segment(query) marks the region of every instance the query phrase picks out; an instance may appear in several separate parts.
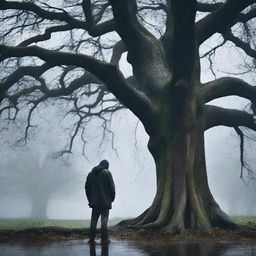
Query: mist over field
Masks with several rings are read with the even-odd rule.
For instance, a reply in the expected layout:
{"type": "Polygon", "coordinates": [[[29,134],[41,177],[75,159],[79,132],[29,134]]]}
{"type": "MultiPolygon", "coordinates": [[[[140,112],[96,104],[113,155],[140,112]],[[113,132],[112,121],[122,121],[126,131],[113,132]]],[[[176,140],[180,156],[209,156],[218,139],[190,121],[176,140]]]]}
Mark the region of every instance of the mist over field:
{"type": "MultiPolygon", "coordinates": [[[[110,214],[110,218],[120,217],[122,218],[136,216],[149,207],[153,199],[156,187],[155,182],[155,169],[153,160],[147,149],[147,137],[141,124],[137,125],[137,120],[127,111],[123,111],[113,118],[112,126],[115,133],[114,142],[114,149],[112,149],[112,139],[110,135],[100,147],[102,130],[95,124],[89,127],[88,146],[86,146],[86,157],[81,154],[81,143],[77,142],[74,154],[56,158],[56,154],[66,142],[64,135],[57,123],[49,122],[59,112],[55,111],[38,128],[30,137],[25,147],[10,147],[16,138],[13,134],[15,127],[5,132],[5,138],[9,138],[9,143],[2,146],[1,150],[0,183],[1,181],[0,194],[0,218],[15,218],[24,217],[28,218],[73,219],[90,219],[90,212],[84,191],[84,182],[89,171],[103,159],[109,159],[110,167],[116,186],[117,195],[110,214]]],[[[229,215],[256,215],[255,184],[253,180],[241,180],[240,176],[239,141],[238,136],[230,129],[220,127],[206,131],[206,152],[210,187],[218,203],[229,215]]],[[[253,149],[247,152],[247,158],[252,161],[256,151],[253,149]]],[[[230,104],[234,104],[238,100],[234,97],[230,104]]]]}

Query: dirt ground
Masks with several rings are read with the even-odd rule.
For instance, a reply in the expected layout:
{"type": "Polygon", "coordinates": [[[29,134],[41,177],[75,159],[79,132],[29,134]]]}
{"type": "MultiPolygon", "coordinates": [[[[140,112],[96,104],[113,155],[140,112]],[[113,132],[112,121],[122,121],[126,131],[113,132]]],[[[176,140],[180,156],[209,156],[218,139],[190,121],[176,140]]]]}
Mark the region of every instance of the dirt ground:
{"type": "MultiPolygon", "coordinates": [[[[130,230],[119,231],[110,229],[109,231],[110,237],[117,239],[127,240],[156,241],[166,243],[174,241],[200,241],[204,240],[227,241],[241,241],[256,240],[256,228],[254,229],[239,231],[233,231],[225,230],[214,228],[212,233],[208,234],[202,233],[197,230],[191,230],[187,231],[180,235],[165,236],[161,235],[154,234],[154,235],[140,231],[141,232],[130,230]]],[[[48,243],[52,242],[69,240],[80,239],[84,239],[88,238],[89,230],[87,229],[71,229],[55,227],[46,227],[42,228],[35,228],[19,230],[4,230],[0,231],[0,243],[34,243],[39,242],[48,243]]]]}

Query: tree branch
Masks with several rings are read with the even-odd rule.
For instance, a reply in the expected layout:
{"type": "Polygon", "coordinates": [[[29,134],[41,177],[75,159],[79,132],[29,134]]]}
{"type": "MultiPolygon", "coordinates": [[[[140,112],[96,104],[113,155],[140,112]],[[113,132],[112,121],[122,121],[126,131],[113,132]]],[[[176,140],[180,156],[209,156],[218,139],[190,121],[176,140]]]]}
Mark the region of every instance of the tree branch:
{"type": "Polygon", "coordinates": [[[118,66],[118,64],[121,58],[122,54],[126,51],[127,51],[125,46],[122,40],[118,42],[114,45],[111,58],[110,63],[115,65],[118,66]]]}
{"type": "Polygon", "coordinates": [[[4,81],[0,84],[0,102],[7,96],[6,93],[11,87],[13,85],[21,79],[22,77],[27,75],[36,78],[40,77],[43,73],[52,67],[53,66],[46,63],[38,67],[31,66],[23,67],[22,67],[18,69],[14,72],[4,81]]]}
{"type": "Polygon", "coordinates": [[[56,26],[48,28],[45,30],[44,34],[39,35],[35,36],[32,37],[23,41],[18,45],[21,46],[27,46],[33,43],[35,43],[48,40],[51,38],[51,34],[54,33],[59,32],[68,31],[75,28],[69,25],[59,25],[61,26],[56,26]]]}
{"type": "Polygon", "coordinates": [[[234,95],[242,97],[247,99],[254,103],[256,102],[256,87],[249,84],[242,80],[237,78],[228,77],[224,77],[219,79],[203,84],[202,91],[202,95],[205,103],[215,99],[222,97],[234,95]]]}
{"type": "Polygon", "coordinates": [[[197,38],[199,45],[209,38],[214,34],[218,32],[222,34],[223,33],[228,29],[232,27],[237,21],[238,15],[239,17],[240,12],[250,5],[256,2],[254,1],[256,0],[245,0],[241,1],[233,0],[228,0],[222,5],[218,9],[197,22],[196,25],[197,38]]]}
{"type": "Polygon", "coordinates": [[[197,11],[202,12],[211,12],[215,11],[223,5],[223,3],[204,3],[198,2],[197,5],[197,11]]]}
{"type": "Polygon", "coordinates": [[[65,22],[77,28],[85,28],[85,22],[81,21],[75,19],[66,12],[65,11],[61,12],[53,12],[43,9],[31,2],[20,2],[14,1],[10,2],[5,0],[1,0],[0,5],[0,10],[8,10],[12,9],[14,10],[29,11],[34,13],[40,17],[44,19],[53,20],[57,20],[65,22]]]}
{"type": "Polygon", "coordinates": [[[155,117],[154,106],[145,95],[129,85],[121,73],[115,65],[109,64],[95,59],[89,56],[81,54],[76,54],[46,50],[46,49],[35,46],[23,47],[11,47],[0,45],[0,52],[2,60],[10,57],[17,57],[34,56],[39,58],[43,60],[47,63],[51,65],[68,65],[81,67],[87,70],[99,78],[101,81],[105,83],[109,90],[111,92],[125,105],[136,115],[138,116],[147,127],[152,127],[152,122],[155,117]]]}
{"type": "MultiPolygon", "coordinates": [[[[103,137],[105,137],[107,131],[112,137],[113,133],[107,126],[108,123],[111,122],[112,114],[119,110],[125,108],[118,101],[113,99],[114,104],[110,105],[109,103],[107,107],[103,107],[103,104],[110,101],[108,98],[104,99],[105,94],[106,95],[105,91],[98,87],[97,89],[92,92],[86,92],[87,97],[93,94],[98,94],[96,99],[94,103],[89,104],[85,104],[81,106],[78,105],[78,98],[70,97],[62,97],[62,99],[73,102],[74,106],[70,113],[77,115],[79,120],[74,124],[74,131],[70,137],[69,145],[67,149],[62,151],[61,154],[68,153],[72,152],[73,143],[75,138],[80,131],[80,135],[83,142],[83,154],[85,154],[85,145],[86,141],[84,137],[86,132],[85,128],[87,124],[91,119],[92,117],[96,117],[102,120],[103,133],[103,137]]],[[[112,148],[113,146],[113,137],[112,138],[112,148]]]]}
{"type": "Polygon", "coordinates": [[[252,49],[252,46],[251,48],[250,43],[247,43],[237,37],[232,34],[231,30],[228,30],[223,34],[223,38],[226,40],[228,40],[235,44],[235,45],[243,50],[249,56],[256,59],[256,50],[252,49]]]}
{"type": "Polygon", "coordinates": [[[231,109],[227,109],[215,106],[210,105],[206,105],[205,108],[205,130],[221,125],[229,127],[236,127],[243,126],[248,128],[254,131],[256,131],[256,123],[253,117],[255,117],[253,115],[243,111],[231,109]]]}
{"type": "Polygon", "coordinates": [[[253,9],[246,13],[240,13],[237,20],[238,22],[245,23],[256,17],[256,8],[253,9]]]}
{"type": "Polygon", "coordinates": [[[140,90],[150,95],[155,95],[160,90],[164,88],[169,78],[169,73],[164,60],[164,51],[160,42],[147,30],[139,23],[136,16],[137,10],[136,0],[126,0],[122,1],[116,0],[109,0],[112,7],[114,17],[116,24],[116,30],[122,39],[128,52],[127,60],[130,62],[133,67],[134,76],[137,79],[140,86],[140,90]]]}
{"type": "MultiPolygon", "coordinates": [[[[115,30],[115,24],[114,19],[109,20],[99,24],[98,25],[93,15],[91,0],[83,0],[82,2],[82,6],[86,20],[86,24],[88,33],[92,36],[99,36],[104,34],[115,30]]],[[[98,19],[100,20],[101,17],[98,19]]],[[[102,14],[100,16],[102,16],[103,12],[102,14]]]]}
{"type": "MultiPolygon", "coordinates": [[[[143,37],[141,34],[142,27],[139,23],[136,16],[137,10],[137,5],[135,0],[125,0],[121,1],[115,0],[109,0],[110,4],[111,4],[114,17],[116,24],[116,29],[118,33],[123,40],[128,50],[128,51],[132,52],[136,50],[138,44],[140,44],[143,37]]],[[[145,29],[144,32],[146,31],[145,29]]]]}
{"type": "Polygon", "coordinates": [[[240,158],[241,166],[240,177],[242,180],[243,176],[243,168],[245,167],[244,156],[244,135],[242,131],[239,127],[234,127],[235,130],[238,135],[239,135],[240,139],[240,158]]]}

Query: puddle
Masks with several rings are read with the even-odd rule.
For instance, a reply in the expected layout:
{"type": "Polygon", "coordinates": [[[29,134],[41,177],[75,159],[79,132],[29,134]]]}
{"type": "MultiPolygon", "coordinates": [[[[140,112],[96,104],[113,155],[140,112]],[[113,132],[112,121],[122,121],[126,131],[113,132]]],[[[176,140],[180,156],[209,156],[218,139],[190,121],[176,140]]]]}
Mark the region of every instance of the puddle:
{"type": "Polygon", "coordinates": [[[75,240],[71,241],[46,243],[16,244],[9,243],[0,244],[0,255],[3,256],[59,256],[67,256],[71,255],[78,256],[150,256],[252,256],[256,255],[256,241],[234,243],[220,242],[210,242],[206,241],[198,242],[174,242],[167,244],[153,242],[149,243],[149,242],[114,240],[113,239],[109,245],[101,245],[99,240],[96,243],[94,247],[87,244],[87,240],[75,240]]]}

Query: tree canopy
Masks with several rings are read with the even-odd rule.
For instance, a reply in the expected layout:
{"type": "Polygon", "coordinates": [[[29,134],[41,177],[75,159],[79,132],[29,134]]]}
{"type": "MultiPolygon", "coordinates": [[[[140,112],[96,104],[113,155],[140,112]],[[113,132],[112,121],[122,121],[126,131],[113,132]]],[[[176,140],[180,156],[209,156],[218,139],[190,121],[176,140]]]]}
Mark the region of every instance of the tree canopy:
{"type": "MultiPolygon", "coordinates": [[[[144,69],[151,69],[145,64],[157,65],[161,74],[167,76],[159,63],[152,63],[153,55],[162,55],[156,47],[151,47],[151,40],[158,41],[164,45],[166,54],[177,54],[177,63],[181,63],[182,53],[186,59],[186,38],[189,23],[193,24],[193,12],[178,5],[174,13],[183,13],[177,20],[177,42],[176,49],[172,50],[172,44],[168,41],[174,29],[172,21],[171,1],[134,1],[118,4],[113,1],[9,1],[1,0],[1,79],[1,115],[13,120],[24,105],[29,106],[28,121],[25,134],[31,128],[30,119],[36,107],[44,102],[57,98],[72,104],[71,112],[78,115],[77,127],[74,129],[73,138],[79,133],[84,133],[84,124],[94,116],[101,118],[126,106],[131,110],[142,120],[152,112],[148,110],[149,100],[146,93],[154,93],[154,86],[150,86],[156,77],[155,72],[145,72],[141,82],[136,77],[136,56],[149,54],[151,58],[144,58],[144,69]],[[128,49],[128,61],[132,64],[134,74],[128,77],[120,72],[119,65],[121,57],[128,49]]],[[[199,1],[194,7],[197,17],[195,25],[195,31],[198,46],[203,45],[210,38],[217,34],[221,37],[209,46],[210,50],[200,54],[204,57],[211,59],[217,49],[230,43],[240,49],[250,58],[246,61],[247,71],[253,71],[255,67],[255,1],[212,1],[199,1]]],[[[236,95],[248,99],[253,103],[255,99],[255,89],[245,82],[237,78],[225,77],[204,84],[203,94],[205,103],[217,98],[232,95],[236,95]]],[[[206,124],[207,128],[217,125],[225,125],[233,127],[244,126],[255,129],[254,125],[244,113],[212,107],[206,107],[210,117],[206,124]],[[232,120],[232,114],[237,116],[236,121],[232,120]],[[222,120],[215,116],[223,115],[222,120]]],[[[72,150],[72,139],[68,151],[72,150]]],[[[180,70],[187,70],[184,65],[180,70]]],[[[189,9],[191,4],[186,3],[189,9]]],[[[180,68],[175,64],[176,69],[180,68]]]]}

